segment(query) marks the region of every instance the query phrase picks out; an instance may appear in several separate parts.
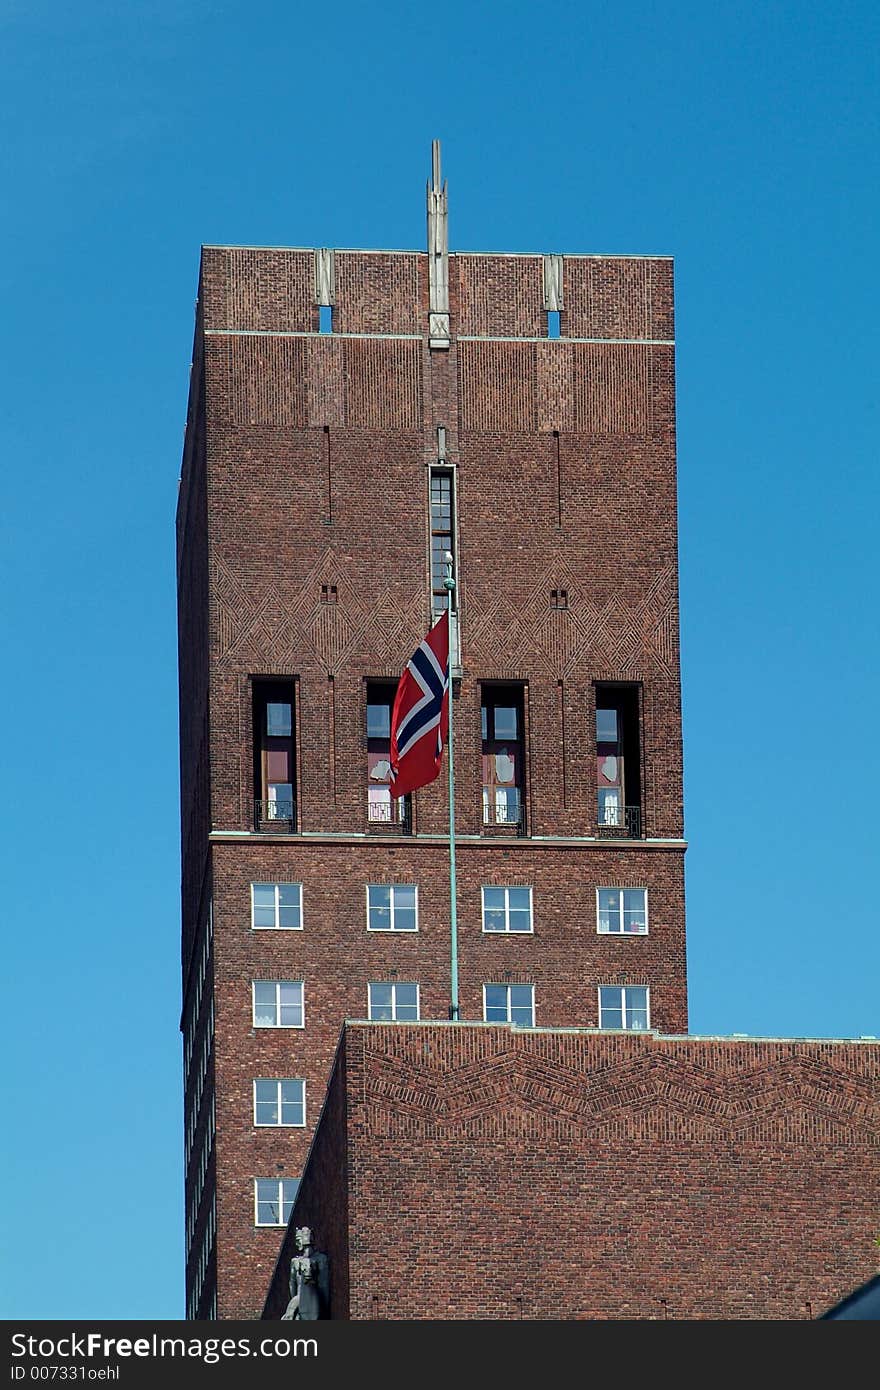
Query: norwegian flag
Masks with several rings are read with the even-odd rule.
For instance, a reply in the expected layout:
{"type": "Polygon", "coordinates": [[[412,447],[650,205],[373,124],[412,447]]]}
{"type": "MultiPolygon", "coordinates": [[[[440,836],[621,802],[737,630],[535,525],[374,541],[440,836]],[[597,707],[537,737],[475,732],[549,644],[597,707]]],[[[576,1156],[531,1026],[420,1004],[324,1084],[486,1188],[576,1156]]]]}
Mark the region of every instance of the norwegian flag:
{"type": "Polygon", "coordinates": [[[449,641],[448,615],[445,611],[411,657],[400,679],[392,712],[390,754],[392,796],[399,797],[426,785],[435,779],[439,773],[448,727],[449,641]]]}

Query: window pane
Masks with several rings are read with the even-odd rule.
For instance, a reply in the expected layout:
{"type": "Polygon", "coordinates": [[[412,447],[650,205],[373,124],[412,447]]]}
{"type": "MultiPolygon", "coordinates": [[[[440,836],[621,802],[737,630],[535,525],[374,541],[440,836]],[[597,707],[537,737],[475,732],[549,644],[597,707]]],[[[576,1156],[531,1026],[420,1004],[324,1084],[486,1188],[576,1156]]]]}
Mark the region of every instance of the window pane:
{"type": "Polygon", "coordinates": [[[267,780],[272,783],[288,783],[290,779],[290,762],[287,750],[269,750],[266,755],[266,770],[267,780]]]}
{"type": "Polygon", "coordinates": [[[278,1224],[278,1206],[277,1202],[278,1184],[277,1180],[257,1180],[257,1224],[278,1224]]]}
{"type": "Polygon", "coordinates": [[[376,885],[370,885],[368,889],[368,924],[371,929],[380,930],[388,930],[391,926],[390,900],[391,896],[389,887],[376,885]]]}
{"type": "Polygon", "coordinates": [[[281,1096],[281,1123],[287,1125],[302,1125],[304,1121],[304,1089],[303,1082],[298,1080],[280,1082],[281,1096]]]}
{"type": "Polygon", "coordinates": [[[275,927],[275,884],[252,884],[253,900],[253,921],[255,927],[275,927]]]}
{"type": "Polygon", "coordinates": [[[390,729],[391,709],[388,703],[367,704],[367,737],[386,740],[390,738],[390,729]]]}
{"type": "Polygon", "coordinates": [[[414,983],[401,983],[395,987],[395,1003],[397,1019],[403,1021],[414,1021],[418,1019],[418,986],[414,983]]]}
{"type": "Polygon", "coordinates": [[[394,925],[396,930],[416,930],[416,886],[404,885],[395,887],[393,891],[394,913],[394,925]]]}
{"type": "Polygon", "coordinates": [[[498,705],[494,706],[494,739],[517,739],[517,709],[513,707],[508,707],[498,705]]]}
{"type": "Polygon", "coordinates": [[[267,819],[290,819],[292,815],[293,796],[292,791],[292,784],[285,782],[269,783],[268,792],[268,814],[267,819]]]}
{"type": "Polygon", "coordinates": [[[280,927],[297,928],[301,926],[301,886],[297,884],[279,884],[278,888],[279,894],[279,923],[280,927]]]}
{"type": "Polygon", "coordinates": [[[281,1182],[282,1194],[282,1220],[285,1225],[288,1222],[295,1202],[299,1184],[299,1179],[286,1179],[281,1182]]]}
{"type": "Polygon", "coordinates": [[[623,1028],[622,988],[616,987],[601,987],[599,992],[600,1004],[600,1017],[599,1024],[600,1028],[623,1028]]]}
{"type": "Polygon", "coordinates": [[[502,888],[485,886],[483,890],[483,926],[486,931],[504,932],[506,928],[505,899],[505,890],[502,888]]]}
{"type": "Polygon", "coordinates": [[[600,932],[620,932],[620,896],[617,890],[601,888],[598,891],[598,927],[600,932]]]}
{"type": "Polygon", "coordinates": [[[301,983],[284,982],[279,985],[280,1005],[280,1026],[299,1027],[303,1025],[303,987],[301,983]]]}
{"type": "Polygon", "coordinates": [[[485,1002],[485,1021],[508,1021],[508,987],[499,985],[486,985],[484,990],[485,1002]]]}
{"type": "Polygon", "coordinates": [[[624,931],[641,932],[646,930],[647,921],[646,916],[646,889],[631,889],[623,891],[623,927],[624,931]]]}
{"type": "Polygon", "coordinates": [[[528,985],[510,985],[511,1021],[520,1026],[533,1026],[533,987],[528,985]]]}
{"type": "Polygon", "coordinates": [[[596,709],[596,737],[598,743],[618,742],[618,717],[616,709],[596,709]]]}
{"type": "Polygon", "coordinates": [[[273,1081],[256,1081],[255,1086],[255,1116],[257,1125],[278,1125],[278,1106],[277,1102],[278,1090],[277,1083],[273,1081]]]}
{"type": "Polygon", "coordinates": [[[625,991],[626,999],[625,1026],[633,1030],[641,1031],[647,1029],[648,1021],[647,996],[647,989],[643,987],[630,987],[625,991]]]}
{"type": "Polygon", "coordinates": [[[392,1003],[392,986],[388,984],[377,984],[369,984],[369,1016],[371,1020],[382,1021],[391,1021],[393,1016],[392,1003]]]}
{"type": "Polygon", "coordinates": [[[276,987],[274,982],[254,982],[253,986],[254,1006],[254,1026],[275,1026],[277,1022],[276,999],[276,987]]]}
{"type": "Polygon", "coordinates": [[[267,704],[267,732],[269,736],[276,737],[290,736],[292,731],[291,708],[289,703],[271,703],[267,704]]]}

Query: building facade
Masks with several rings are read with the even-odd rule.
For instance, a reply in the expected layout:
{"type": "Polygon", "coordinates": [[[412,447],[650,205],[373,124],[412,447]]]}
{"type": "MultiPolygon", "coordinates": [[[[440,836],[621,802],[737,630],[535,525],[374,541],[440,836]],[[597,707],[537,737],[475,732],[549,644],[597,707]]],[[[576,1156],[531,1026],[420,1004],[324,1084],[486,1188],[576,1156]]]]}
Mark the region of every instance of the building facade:
{"type": "Polygon", "coordinates": [[[669,258],[448,253],[445,192],[435,152],[426,253],[203,247],[189,405],[177,518],[181,755],[183,1033],[186,1165],[187,1317],[258,1317],[322,1104],[343,1020],[450,1019],[450,890],[446,775],[408,798],[393,799],[388,778],[390,708],[401,669],[445,601],[444,555],[452,553],[455,578],[453,685],[460,1020],[681,1035],[687,1028],[677,567],[672,266],[669,258]]]}
{"type": "Polygon", "coordinates": [[[876,1273],[877,1158],[880,1129],[880,1048],[876,1041],[665,1037],[654,1032],[523,1029],[484,1024],[405,1023],[394,1025],[350,1022],[344,1027],[328,1094],[263,1312],[267,1321],[282,1318],[289,1303],[296,1231],[306,1226],[327,1263],[329,1294],[319,1315],[335,1319],[792,1320],[815,1319],[876,1273]]]}

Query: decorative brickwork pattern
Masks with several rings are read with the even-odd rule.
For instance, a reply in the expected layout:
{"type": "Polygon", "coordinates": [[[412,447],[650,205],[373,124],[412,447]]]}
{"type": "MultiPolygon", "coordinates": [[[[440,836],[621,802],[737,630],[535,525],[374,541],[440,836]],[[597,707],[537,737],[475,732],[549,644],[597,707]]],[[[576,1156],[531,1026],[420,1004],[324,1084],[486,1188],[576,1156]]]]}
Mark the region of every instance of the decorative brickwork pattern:
{"type": "Polygon", "coordinates": [[[262,335],[255,336],[231,336],[214,345],[224,378],[219,400],[228,413],[225,417],[229,423],[243,425],[270,425],[276,427],[304,427],[307,423],[307,404],[306,345],[303,339],[262,335]]]}
{"type": "Polygon", "coordinates": [[[203,248],[202,285],[206,330],[297,332],[309,332],[315,328],[313,253],[307,250],[232,248],[203,248]]]}
{"type": "Polygon", "coordinates": [[[425,601],[422,590],[414,590],[408,603],[401,605],[387,587],[373,596],[354,586],[347,575],[347,559],[330,545],[292,598],[247,582],[219,557],[211,565],[217,627],[217,665],[233,660],[237,667],[248,657],[256,670],[294,670],[308,651],[330,674],[338,674],[355,655],[361,658],[367,653],[402,664],[411,653],[412,634],[423,620],[425,601]],[[321,601],[322,585],[334,585],[338,600],[331,605],[321,601]]]}
{"type": "Polygon", "coordinates": [[[365,1062],[369,1083],[364,1097],[376,1135],[525,1135],[538,1139],[583,1136],[641,1141],[668,1139],[718,1143],[746,1138],[770,1144],[788,1143],[880,1146],[880,1092],[876,1050],[830,1050],[822,1057],[817,1044],[698,1041],[673,1045],[664,1040],[512,1033],[499,1042],[472,1035],[463,1046],[457,1037],[435,1034],[426,1052],[424,1038],[402,1029],[389,1050],[384,1035],[373,1049],[365,1038],[365,1062]],[[593,1071],[597,1058],[605,1065],[593,1071]]]}
{"type": "Polygon", "coordinates": [[[421,422],[421,344],[417,341],[350,339],[344,341],[344,353],[346,396],[346,423],[351,426],[366,428],[410,429],[418,427],[421,422]]]}
{"type": "Polygon", "coordinates": [[[422,274],[427,258],[417,254],[353,252],[338,251],[335,255],[336,279],[336,302],[334,310],[334,331],[342,333],[375,334],[420,334],[425,326],[422,320],[427,312],[427,302],[423,303],[422,274]]]}
{"type": "Polygon", "coordinates": [[[570,429],[592,437],[649,437],[654,431],[653,349],[637,345],[569,344],[560,340],[545,344],[464,342],[459,345],[459,356],[462,428],[476,431],[505,432],[570,429]]]}
{"type": "Polygon", "coordinates": [[[459,290],[457,332],[461,335],[508,337],[540,337],[546,334],[546,316],[543,306],[543,262],[540,256],[457,255],[451,258],[450,273],[457,273],[459,290]]]}
{"type": "Polygon", "coordinates": [[[653,386],[651,369],[653,360],[652,350],[628,344],[619,345],[575,344],[568,347],[571,354],[571,379],[575,405],[574,414],[576,431],[599,437],[648,437],[653,431],[653,386]]]}
{"type": "Polygon", "coordinates": [[[637,604],[626,604],[616,592],[602,604],[592,600],[576,569],[561,555],[542,572],[527,593],[499,590],[493,603],[472,620],[467,629],[468,651],[479,664],[491,660],[504,666],[515,664],[516,654],[539,647],[555,677],[566,677],[589,671],[614,672],[619,679],[635,679],[653,671],[671,677],[677,673],[677,595],[674,571],[669,567],[658,574],[637,604]],[[555,586],[567,589],[570,604],[564,611],[548,609],[547,595],[555,586]]]}
{"type": "MultiPolygon", "coordinates": [[[[346,1081],[337,1062],[331,1115],[345,1110],[349,1129],[343,1144],[335,1119],[315,1139],[321,1164],[308,1166],[291,1225],[307,1224],[337,1240],[334,1213],[347,1211],[346,1306],[334,1305],[333,1316],[354,1319],[812,1319],[875,1272],[876,1182],[880,1112],[880,1046],[864,1043],[686,1038],[515,1030],[502,1026],[349,1024],[343,1034],[346,1081]],[[389,1260],[383,1237],[392,1214],[398,1258],[389,1260]]],[[[263,1317],[278,1318],[286,1300],[280,1265],[268,1292],[263,1317]]]]}
{"type": "Polygon", "coordinates": [[[313,427],[325,425],[339,427],[346,425],[345,360],[343,341],[329,334],[319,337],[305,340],[306,360],[307,364],[308,424],[313,427]]]}
{"type": "Polygon", "coordinates": [[[500,432],[534,431],[536,418],[536,353],[534,344],[487,342],[459,342],[458,352],[461,429],[500,432]]]}
{"type": "Polygon", "coordinates": [[[564,263],[565,287],[565,309],[563,315],[563,335],[575,338],[668,340],[671,336],[671,262],[640,259],[589,257],[566,257],[564,263]]]}

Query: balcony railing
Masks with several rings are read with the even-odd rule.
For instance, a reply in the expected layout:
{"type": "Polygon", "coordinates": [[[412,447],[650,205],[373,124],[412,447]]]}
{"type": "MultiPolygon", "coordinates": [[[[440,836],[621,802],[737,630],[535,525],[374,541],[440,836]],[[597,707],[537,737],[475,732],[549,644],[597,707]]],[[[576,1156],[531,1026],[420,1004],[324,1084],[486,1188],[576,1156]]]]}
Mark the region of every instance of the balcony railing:
{"type": "Polygon", "coordinates": [[[522,801],[504,803],[495,800],[484,793],[482,804],[482,820],[484,828],[494,828],[512,835],[525,836],[525,815],[522,801]]]}
{"type": "Polygon", "coordinates": [[[598,837],[603,838],[629,838],[634,839],[642,837],[642,815],[640,806],[607,806],[602,809],[598,826],[598,837]]]}
{"type": "Polygon", "coordinates": [[[368,821],[370,829],[386,829],[391,833],[412,834],[411,802],[408,796],[384,801],[368,801],[368,821]]]}
{"type": "Polygon", "coordinates": [[[296,831],[297,817],[297,809],[295,800],[277,800],[265,801],[259,800],[254,802],[254,828],[259,831],[274,831],[278,833],[292,833],[296,831]]]}

